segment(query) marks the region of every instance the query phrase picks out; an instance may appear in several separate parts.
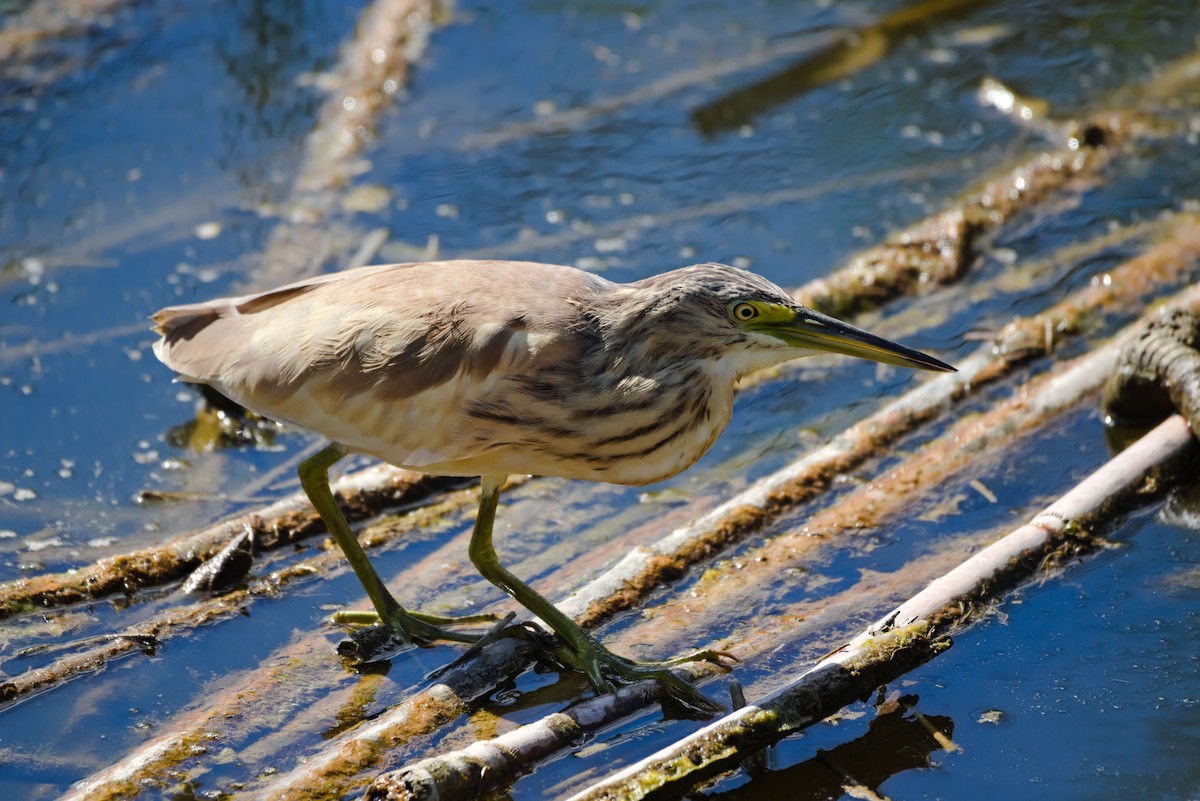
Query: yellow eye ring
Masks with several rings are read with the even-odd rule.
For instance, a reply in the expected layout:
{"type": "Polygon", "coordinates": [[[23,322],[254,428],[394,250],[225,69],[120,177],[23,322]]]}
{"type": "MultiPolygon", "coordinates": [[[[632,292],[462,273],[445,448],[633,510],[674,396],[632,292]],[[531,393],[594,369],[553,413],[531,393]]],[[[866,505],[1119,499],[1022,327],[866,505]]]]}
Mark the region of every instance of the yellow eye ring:
{"type": "Polygon", "coordinates": [[[740,322],[746,322],[754,319],[759,316],[759,309],[752,304],[744,302],[735,304],[732,308],[730,312],[733,319],[740,322]]]}

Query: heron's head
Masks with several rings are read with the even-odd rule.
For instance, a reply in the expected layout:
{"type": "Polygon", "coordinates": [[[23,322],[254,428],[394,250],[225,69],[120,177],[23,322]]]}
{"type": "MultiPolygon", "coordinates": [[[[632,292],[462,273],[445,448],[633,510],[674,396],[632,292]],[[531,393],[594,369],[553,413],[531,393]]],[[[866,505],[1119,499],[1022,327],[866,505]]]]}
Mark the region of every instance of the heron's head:
{"type": "Polygon", "coordinates": [[[719,264],[701,264],[658,275],[629,285],[642,300],[639,316],[653,325],[654,337],[662,347],[671,348],[673,343],[694,356],[704,351],[731,359],[738,374],[798,357],[823,352],[839,353],[909,368],[951,372],[956,369],[935,358],[800,305],[787,292],[761,276],[741,269],[719,264]]]}

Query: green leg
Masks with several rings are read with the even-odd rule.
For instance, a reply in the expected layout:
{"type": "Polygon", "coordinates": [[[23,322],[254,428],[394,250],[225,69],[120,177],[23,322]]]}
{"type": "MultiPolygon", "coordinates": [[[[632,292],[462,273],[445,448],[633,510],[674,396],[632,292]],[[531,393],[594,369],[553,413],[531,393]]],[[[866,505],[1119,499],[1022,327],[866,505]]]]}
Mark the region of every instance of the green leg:
{"type": "Polygon", "coordinates": [[[691,661],[707,661],[724,667],[721,659],[729,655],[716,651],[704,651],[667,662],[641,662],[613,654],[545,598],[500,565],[493,543],[493,530],[500,489],[506,476],[485,474],[482,478],[481,500],[469,549],[471,561],[486,579],[503,590],[550,627],[562,641],[565,647],[556,652],[556,656],[585,674],[598,693],[611,692],[613,688],[608,675],[627,682],[649,678],[661,682],[673,696],[687,704],[705,711],[720,711],[721,707],[708,699],[691,685],[670,671],[668,667],[691,661]]]}
{"type": "MultiPolygon", "coordinates": [[[[387,624],[408,641],[431,641],[441,639],[472,643],[477,636],[444,630],[429,622],[431,617],[407,612],[392,596],[379,577],[336,503],[329,485],[328,473],[331,466],[343,457],[346,451],[335,442],[300,463],[298,471],[302,487],[358,577],[375,609],[378,621],[387,624]]],[[[454,622],[471,622],[469,618],[454,622]]],[[[352,613],[351,618],[363,618],[352,613]]]]}

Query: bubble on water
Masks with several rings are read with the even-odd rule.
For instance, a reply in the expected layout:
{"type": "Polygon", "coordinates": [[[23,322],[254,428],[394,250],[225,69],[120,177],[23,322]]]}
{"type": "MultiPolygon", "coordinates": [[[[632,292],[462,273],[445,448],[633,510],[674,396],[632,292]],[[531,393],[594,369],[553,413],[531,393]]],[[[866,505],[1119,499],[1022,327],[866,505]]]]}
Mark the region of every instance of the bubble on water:
{"type": "Polygon", "coordinates": [[[621,237],[610,237],[595,240],[594,245],[595,249],[601,253],[606,253],[624,251],[627,247],[627,241],[621,237]]]}
{"type": "Polygon", "coordinates": [[[977,719],[977,723],[997,725],[1006,721],[1008,716],[1004,711],[997,709],[989,709],[980,713],[977,719]]]}
{"type": "Polygon", "coordinates": [[[194,231],[196,237],[202,240],[210,240],[219,236],[222,231],[222,226],[220,222],[210,221],[197,225],[194,231]]]}
{"type": "Polygon", "coordinates": [[[57,537],[53,537],[42,540],[33,541],[26,539],[25,544],[28,550],[32,552],[37,552],[51,548],[60,547],[65,544],[61,538],[57,537]]]}

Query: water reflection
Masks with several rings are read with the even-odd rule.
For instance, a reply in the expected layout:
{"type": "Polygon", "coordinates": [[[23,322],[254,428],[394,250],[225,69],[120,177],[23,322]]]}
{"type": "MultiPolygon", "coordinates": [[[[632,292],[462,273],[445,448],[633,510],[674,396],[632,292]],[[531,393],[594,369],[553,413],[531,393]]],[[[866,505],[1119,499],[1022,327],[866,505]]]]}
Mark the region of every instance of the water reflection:
{"type": "Polygon", "coordinates": [[[703,797],[725,801],[761,801],[765,799],[789,799],[793,801],[826,801],[849,793],[853,797],[877,798],[883,782],[903,772],[930,767],[935,753],[943,749],[927,725],[949,737],[953,734],[954,722],[946,716],[927,716],[923,723],[913,714],[901,714],[897,712],[876,717],[861,737],[828,750],[819,750],[815,756],[800,763],[757,775],[751,783],[703,797]],[[863,794],[860,788],[866,788],[871,794],[863,794]]]}
{"type": "Polygon", "coordinates": [[[976,0],[926,0],[912,6],[889,14],[875,24],[829,34],[829,43],[813,53],[769,76],[717,98],[695,109],[691,115],[694,124],[707,137],[749,125],[756,117],[813,89],[848,77],[881,60],[899,39],[909,34],[925,31],[934,24],[955,19],[983,5],[976,0]]]}
{"type": "Polygon", "coordinates": [[[273,143],[277,147],[280,139],[295,139],[307,128],[319,103],[317,94],[298,86],[303,76],[322,63],[322,52],[315,52],[312,29],[323,22],[314,11],[312,0],[256,0],[249,2],[230,1],[226,5],[231,20],[214,42],[215,58],[229,76],[237,93],[223,109],[221,165],[235,173],[242,186],[259,192],[273,183],[271,172],[272,159],[244,158],[247,142],[273,143]]]}

